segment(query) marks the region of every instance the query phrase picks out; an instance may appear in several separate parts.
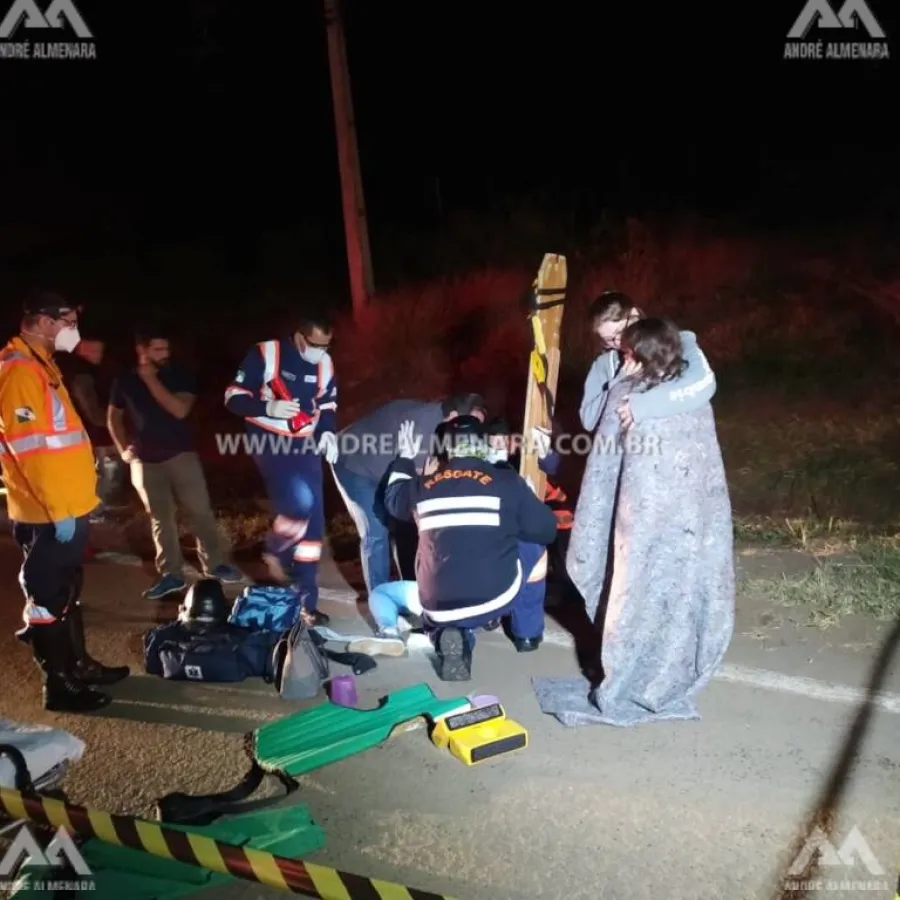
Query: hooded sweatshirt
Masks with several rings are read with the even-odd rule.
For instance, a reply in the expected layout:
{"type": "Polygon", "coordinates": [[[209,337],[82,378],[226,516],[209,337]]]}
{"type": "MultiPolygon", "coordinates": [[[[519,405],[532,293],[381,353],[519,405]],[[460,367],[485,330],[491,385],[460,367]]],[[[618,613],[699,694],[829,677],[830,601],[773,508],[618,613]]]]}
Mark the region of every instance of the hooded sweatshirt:
{"type": "MultiPolygon", "coordinates": [[[[686,368],[678,378],[658,385],[646,391],[633,394],[628,401],[635,424],[650,418],[658,418],[697,410],[710,401],[716,392],[716,379],[705,356],[698,346],[696,335],[690,331],[681,331],[681,337],[686,368]]],[[[604,408],[610,384],[617,374],[622,363],[621,352],[611,349],[597,357],[587,375],[580,410],[580,416],[583,427],[592,432],[596,427],[604,408]]]]}

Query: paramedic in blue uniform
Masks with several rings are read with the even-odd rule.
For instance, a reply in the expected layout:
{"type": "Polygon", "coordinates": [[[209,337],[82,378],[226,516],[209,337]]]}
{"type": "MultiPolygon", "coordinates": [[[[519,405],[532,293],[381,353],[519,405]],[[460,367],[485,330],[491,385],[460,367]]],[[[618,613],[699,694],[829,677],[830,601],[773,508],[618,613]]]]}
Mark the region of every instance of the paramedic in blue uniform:
{"type": "MultiPolygon", "coordinates": [[[[441,401],[425,402],[408,399],[397,399],[373,410],[340,431],[340,460],[332,469],[336,484],[360,535],[360,555],[367,594],[391,580],[391,545],[393,540],[397,568],[402,579],[413,580],[417,537],[413,523],[401,522],[383,514],[383,493],[387,472],[396,455],[394,444],[401,423],[412,420],[415,424],[416,434],[431,437],[440,423],[459,415],[471,415],[484,420],[486,405],[481,395],[473,393],[457,393],[441,401]]],[[[426,463],[427,449],[424,441],[415,462],[417,471],[421,471],[426,463]]]]}
{"type": "Polygon", "coordinates": [[[460,416],[440,426],[442,461],[434,474],[417,476],[413,460],[419,450],[411,421],[403,424],[399,437],[399,455],[388,475],[385,500],[389,512],[398,518],[416,521],[419,532],[416,576],[424,628],[434,642],[438,659],[438,675],[446,681],[469,681],[475,630],[509,614],[517,649],[538,645],[544,629],[543,591],[522,590],[541,560],[521,560],[520,544],[537,545],[540,556],[556,535],[556,517],[515,471],[498,467],[488,460],[489,448],[483,423],[471,416],[460,416]]]}
{"type": "MultiPolygon", "coordinates": [[[[562,463],[560,453],[553,448],[552,432],[536,426],[532,431],[531,438],[540,470],[547,476],[544,494],[544,502],[553,512],[557,520],[557,536],[550,548],[547,569],[552,577],[559,601],[574,601],[581,598],[567,574],[565,559],[569,536],[574,519],[574,510],[567,496],[560,486],[552,480],[556,478],[562,463]]],[[[513,435],[507,421],[501,417],[495,417],[485,424],[490,450],[489,459],[497,465],[519,471],[521,458],[521,438],[513,435]]],[[[540,587],[546,591],[546,580],[540,587]]],[[[533,589],[537,589],[537,582],[533,582],[533,589]]]]}
{"type": "Polygon", "coordinates": [[[310,625],[328,623],[328,617],[317,610],[318,596],[317,576],[324,532],[323,479],[323,457],[332,465],[339,459],[336,431],[337,389],[333,361],[328,352],[333,328],[325,316],[309,316],[299,323],[298,330],[290,337],[261,342],[250,349],[225,394],[225,405],[232,413],[244,419],[249,449],[263,477],[275,517],[266,541],[266,561],[278,581],[292,584],[300,598],[303,619],[310,625]]]}

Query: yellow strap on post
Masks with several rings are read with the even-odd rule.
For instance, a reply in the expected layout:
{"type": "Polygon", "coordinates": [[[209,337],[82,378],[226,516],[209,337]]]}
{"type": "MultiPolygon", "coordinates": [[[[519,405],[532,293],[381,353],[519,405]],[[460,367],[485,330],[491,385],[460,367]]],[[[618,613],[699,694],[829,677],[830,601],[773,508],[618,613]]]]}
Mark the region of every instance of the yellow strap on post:
{"type": "Polygon", "coordinates": [[[539,318],[537,315],[532,315],[531,318],[535,349],[542,356],[546,354],[546,344],[543,332],[543,327],[539,318]]]}

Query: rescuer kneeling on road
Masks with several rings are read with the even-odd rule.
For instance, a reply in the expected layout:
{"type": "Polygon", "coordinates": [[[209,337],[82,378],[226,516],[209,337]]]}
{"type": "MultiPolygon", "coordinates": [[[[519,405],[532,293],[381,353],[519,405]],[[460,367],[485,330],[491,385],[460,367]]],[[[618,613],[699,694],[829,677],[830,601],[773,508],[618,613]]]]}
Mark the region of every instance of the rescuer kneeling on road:
{"type": "MultiPolygon", "coordinates": [[[[497,468],[488,458],[489,448],[483,423],[471,416],[459,416],[438,427],[440,465],[434,474],[416,476],[414,461],[417,451],[411,421],[403,424],[399,437],[399,457],[390,469],[385,498],[386,509],[397,518],[417,521],[419,535],[416,574],[424,630],[433,641],[437,654],[441,679],[448,681],[469,681],[476,630],[509,614],[518,649],[533,649],[540,643],[544,625],[543,591],[522,590],[531,577],[520,557],[520,544],[549,546],[556,537],[556,518],[515,470],[497,468]]],[[[524,564],[533,567],[538,559],[524,564]]]]}
{"type": "Polygon", "coordinates": [[[25,555],[19,578],[25,594],[24,627],[16,635],[31,646],[35,659],[44,674],[44,707],[54,711],[87,712],[107,706],[111,698],[90,686],[115,683],[130,674],[127,667],[107,668],[87,655],[80,603],[84,560],[88,543],[88,515],[98,506],[93,451],[82,421],[78,416],[52,356],[54,351],[73,352],[79,343],[78,311],[56,294],[37,292],[26,300],[20,332],[0,352],[0,458],[14,536],[25,555]]]}

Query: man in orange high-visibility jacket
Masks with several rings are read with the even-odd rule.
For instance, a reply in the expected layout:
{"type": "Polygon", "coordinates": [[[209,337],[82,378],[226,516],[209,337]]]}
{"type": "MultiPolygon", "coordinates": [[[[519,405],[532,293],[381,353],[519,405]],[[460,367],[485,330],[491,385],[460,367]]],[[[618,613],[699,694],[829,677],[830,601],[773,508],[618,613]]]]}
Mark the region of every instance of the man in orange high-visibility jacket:
{"type": "Polygon", "coordinates": [[[84,559],[88,542],[88,516],[98,505],[93,450],[52,357],[54,351],[73,352],[80,341],[77,324],[77,311],[56,294],[36,292],[26,300],[20,333],[0,351],[0,460],[14,536],[25,554],[19,580],[25,594],[24,628],[16,635],[29,645],[44,676],[44,707],[49,710],[79,712],[95,710],[107,705],[111,699],[91,686],[119,681],[130,673],[127,667],[107,668],[91,658],[86,652],[80,603],[84,559]]]}

